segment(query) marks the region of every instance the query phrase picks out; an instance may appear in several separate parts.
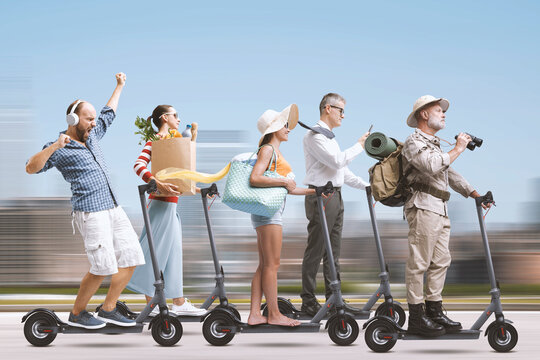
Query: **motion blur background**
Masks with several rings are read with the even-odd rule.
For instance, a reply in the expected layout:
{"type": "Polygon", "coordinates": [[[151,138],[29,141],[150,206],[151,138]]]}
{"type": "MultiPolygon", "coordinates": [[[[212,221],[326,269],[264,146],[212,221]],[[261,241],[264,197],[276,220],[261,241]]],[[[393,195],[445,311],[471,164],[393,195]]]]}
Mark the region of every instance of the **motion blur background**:
{"type": "MultiPolygon", "coordinates": [[[[454,165],[482,194],[492,189],[497,205],[486,218],[497,275],[503,286],[503,294],[538,295],[540,291],[540,163],[536,159],[540,123],[538,118],[540,45],[539,3],[532,1],[484,1],[472,2],[401,1],[285,2],[168,2],[108,1],[78,2],[3,1],[0,5],[0,147],[3,174],[0,178],[0,292],[5,293],[76,287],[88,267],[79,233],[72,235],[69,186],[55,169],[39,175],[26,175],[25,161],[65,129],[65,110],[74,99],[83,98],[99,108],[106,103],[115,85],[114,74],[122,70],[128,77],[114,124],[102,141],[114,188],[139,234],[143,223],[136,188],[140,181],[131,168],[141,149],[134,124],[136,116],[149,116],[156,104],[172,104],[179,112],[183,125],[198,121],[197,170],[216,173],[236,154],[254,150],[259,138],[255,121],[268,107],[279,111],[291,103],[298,103],[302,122],[313,124],[318,120],[318,104],[325,92],[338,92],[347,99],[346,117],[336,134],[343,149],[349,147],[370,127],[402,140],[412,131],[404,122],[416,98],[427,93],[450,99],[446,128],[439,135],[449,141],[462,130],[484,139],[483,147],[463,154],[454,165]]],[[[365,192],[344,188],[345,216],[341,262],[344,292],[350,296],[367,294],[377,281],[378,267],[365,192]]],[[[486,294],[488,284],[474,203],[453,192],[450,202],[452,263],[447,280],[446,294],[463,295],[486,294]]],[[[230,210],[217,199],[210,210],[219,252],[233,299],[249,297],[249,283],[257,263],[255,233],[246,214],[230,210]]],[[[183,227],[185,292],[193,297],[202,297],[213,285],[213,270],[200,197],[182,197],[178,205],[183,227]]],[[[301,261],[306,240],[306,223],[302,198],[290,196],[286,205],[279,291],[296,296],[300,287],[301,261]]],[[[404,265],[407,255],[407,225],[400,210],[375,205],[385,253],[395,288],[403,289],[404,265]]],[[[281,147],[302,185],[305,170],[301,142],[305,131],[298,126],[281,147]]],[[[349,167],[365,179],[374,160],[362,154],[349,167]]],[[[217,184],[222,192],[224,180],[217,184]]]]}

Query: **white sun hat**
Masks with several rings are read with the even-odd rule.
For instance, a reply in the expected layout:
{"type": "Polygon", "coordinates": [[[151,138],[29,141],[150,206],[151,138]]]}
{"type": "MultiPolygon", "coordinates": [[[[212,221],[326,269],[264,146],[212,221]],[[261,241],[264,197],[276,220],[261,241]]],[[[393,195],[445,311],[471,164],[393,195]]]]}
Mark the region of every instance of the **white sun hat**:
{"type": "Polygon", "coordinates": [[[414,128],[417,127],[417,120],[415,116],[416,112],[422,108],[430,104],[437,102],[439,103],[443,111],[446,112],[449,107],[449,100],[442,98],[437,98],[431,95],[424,95],[417,99],[413,106],[413,109],[407,119],[407,125],[414,128]]]}
{"type": "Polygon", "coordinates": [[[296,104],[291,104],[284,109],[280,112],[275,111],[270,109],[265,111],[258,120],[257,127],[260,132],[263,136],[267,134],[275,132],[281,129],[288,123],[288,127],[291,131],[296,125],[299,117],[298,112],[298,108],[296,104]]]}

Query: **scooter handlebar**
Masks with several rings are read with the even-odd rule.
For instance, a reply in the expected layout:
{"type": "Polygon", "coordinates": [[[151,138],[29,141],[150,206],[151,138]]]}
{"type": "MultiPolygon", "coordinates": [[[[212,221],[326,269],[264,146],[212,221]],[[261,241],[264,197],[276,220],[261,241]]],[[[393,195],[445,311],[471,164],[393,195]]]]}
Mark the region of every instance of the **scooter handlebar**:
{"type": "Polygon", "coordinates": [[[334,188],[332,182],[330,181],[328,181],[326,185],[318,187],[315,187],[316,195],[319,196],[323,195],[328,195],[334,192],[334,188]]]}
{"type": "Polygon", "coordinates": [[[145,193],[145,192],[150,193],[156,192],[157,190],[157,185],[155,180],[152,180],[146,184],[140,185],[138,187],[140,196],[141,195],[145,193]]]}
{"type": "Polygon", "coordinates": [[[481,196],[477,198],[475,198],[475,201],[477,206],[481,206],[483,203],[484,205],[491,204],[495,204],[495,202],[493,198],[493,195],[491,191],[489,191],[483,196],[481,196]]]}
{"type": "Polygon", "coordinates": [[[213,184],[209,187],[207,188],[201,188],[201,196],[204,198],[208,196],[213,197],[211,196],[218,195],[219,197],[219,194],[217,186],[215,183],[211,183],[213,184]]]}

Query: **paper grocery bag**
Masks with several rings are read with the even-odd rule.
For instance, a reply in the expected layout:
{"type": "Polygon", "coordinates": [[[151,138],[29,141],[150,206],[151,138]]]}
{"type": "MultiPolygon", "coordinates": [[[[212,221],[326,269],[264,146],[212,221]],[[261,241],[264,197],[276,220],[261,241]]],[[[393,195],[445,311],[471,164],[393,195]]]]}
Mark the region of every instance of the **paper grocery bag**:
{"type": "MultiPolygon", "coordinates": [[[[172,167],[196,171],[196,143],[187,138],[172,138],[170,139],[158,140],[152,142],[151,164],[151,170],[153,175],[166,168],[172,167]]],[[[195,195],[196,182],[191,180],[170,179],[165,181],[178,186],[178,191],[183,193],[183,195],[195,195]]]]}

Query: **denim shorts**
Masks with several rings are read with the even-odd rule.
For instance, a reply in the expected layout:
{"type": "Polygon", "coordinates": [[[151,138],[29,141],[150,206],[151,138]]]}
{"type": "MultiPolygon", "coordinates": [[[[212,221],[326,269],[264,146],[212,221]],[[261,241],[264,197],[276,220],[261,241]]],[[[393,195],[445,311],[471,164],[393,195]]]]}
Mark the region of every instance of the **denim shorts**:
{"type": "Polygon", "coordinates": [[[265,225],[274,224],[282,226],[282,214],[284,210],[286,199],[285,199],[280,209],[271,217],[262,216],[253,214],[251,214],[251,219],[253,228],[255,229],[260,226],[265,225]]]}

